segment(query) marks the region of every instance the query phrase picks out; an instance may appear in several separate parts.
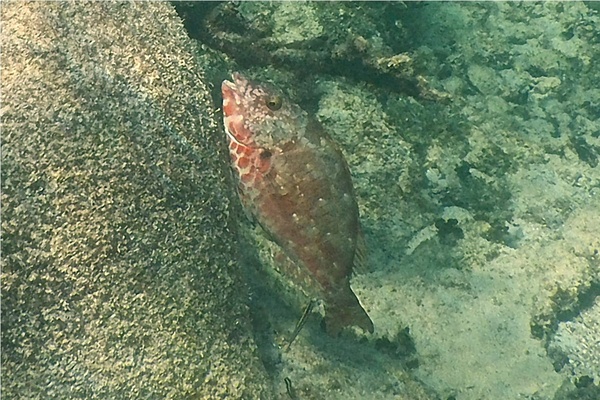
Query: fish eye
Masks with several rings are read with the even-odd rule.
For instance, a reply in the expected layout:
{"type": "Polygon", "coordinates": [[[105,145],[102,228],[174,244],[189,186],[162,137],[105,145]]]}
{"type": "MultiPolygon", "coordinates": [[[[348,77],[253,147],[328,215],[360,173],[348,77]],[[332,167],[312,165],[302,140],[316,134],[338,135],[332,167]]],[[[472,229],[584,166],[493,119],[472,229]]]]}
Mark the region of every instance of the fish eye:
{"type": "Polygon", "coordinates": [[[260,158],[264,160],[265,159],[270,158],[272,156],[272,152],[270,150],[266,149],[265,149],[259,154],[260,158]]]}
{"type": "Polygon", "coordinates": [[[266,102],[266,105],[270,110],[275,111],[279,110],[282,106],[282,99],[279,95],[275,95],[269,97],[266,102]]]}

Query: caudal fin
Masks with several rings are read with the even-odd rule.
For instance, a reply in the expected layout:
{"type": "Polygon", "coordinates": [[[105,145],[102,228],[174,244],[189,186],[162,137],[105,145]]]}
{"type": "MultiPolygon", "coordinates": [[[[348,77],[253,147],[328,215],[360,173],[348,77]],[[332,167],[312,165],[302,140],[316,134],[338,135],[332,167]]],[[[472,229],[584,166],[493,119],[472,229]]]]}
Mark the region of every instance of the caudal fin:
{"type": "Polygon", "coordinates": [[[353,326],[357,326],[367,332],[373,333],[374,329],[373,323],[368,315],[359,302],[349,286],[347,289],[326,301],[325,306],[325,324],[326,332],[331,336],[338,336],[340,332],[344,327],[353,326]]]}

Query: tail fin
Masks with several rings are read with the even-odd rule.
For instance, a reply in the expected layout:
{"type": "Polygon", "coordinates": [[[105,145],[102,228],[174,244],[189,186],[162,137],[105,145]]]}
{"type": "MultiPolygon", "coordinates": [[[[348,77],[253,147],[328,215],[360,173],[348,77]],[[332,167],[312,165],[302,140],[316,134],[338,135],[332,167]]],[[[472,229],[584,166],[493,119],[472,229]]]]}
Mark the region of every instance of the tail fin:
{"type": "Polygon", "coordinates": [[[374,329],[373,323],[368,315],[359,302],[359,301],[348,285],[347,289],[337,293],[337,295],[326,300],[325,307],[326,314],[325,319],[325,324],[326,332],[331,336],[338,336],[340,332],[344,327],[351,326],[357,326],[367,332],[373,333],[374,329]]]}

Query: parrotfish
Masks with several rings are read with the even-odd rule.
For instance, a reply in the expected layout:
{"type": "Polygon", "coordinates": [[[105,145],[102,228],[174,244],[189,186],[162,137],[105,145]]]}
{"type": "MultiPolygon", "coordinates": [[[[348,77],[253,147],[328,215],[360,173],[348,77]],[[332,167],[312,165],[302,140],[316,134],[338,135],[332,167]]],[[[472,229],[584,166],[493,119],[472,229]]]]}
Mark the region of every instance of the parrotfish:
{"type": "Polygon", "coordinates": [[[292,261],[293,266],[284,271],[286,278],[303,289],[306,295],[323,301],[325,308],[325,326],[327,333],[335,336],[346,326],[356,326],[373,333],[373,323],[350,287],[350,279],[355,263],[361,262],[361,250],[364,243],[360,229],[358,205],[355,197],[349,168],[341,152],[319,122],[272,85],[254,82],[235,72],[231,81],[225,80],[222,84],[224,126],[229,143],[229,150],[233,169],[238,181],[238,192],[243,206],[292,261]]]}

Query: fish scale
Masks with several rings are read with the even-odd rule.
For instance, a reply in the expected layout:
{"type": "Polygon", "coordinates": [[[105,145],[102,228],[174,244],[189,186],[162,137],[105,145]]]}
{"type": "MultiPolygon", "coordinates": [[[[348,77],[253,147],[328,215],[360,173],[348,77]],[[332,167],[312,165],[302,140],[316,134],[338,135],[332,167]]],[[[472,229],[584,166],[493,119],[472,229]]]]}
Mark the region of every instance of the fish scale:
{"type": "Polygon", "coordinates": [[[288,279],[302,288],[307,295],[324,300],[326,331],[336,336],[343,327],[355,325],[373,333],[373,323],[350,288],[350,278],[357,256],[357,248],[361,242],[359,215],[349,169],[342,154],[318,122],[271,85],[252,82],[238,73],[234,73],[231,81],[224,81],[222,85],[224,124],[229,143],[231,162],[238,179],[238,190],[242,203],[246,209],[294,263],[294,267],[284,270],[288,279]]]}

